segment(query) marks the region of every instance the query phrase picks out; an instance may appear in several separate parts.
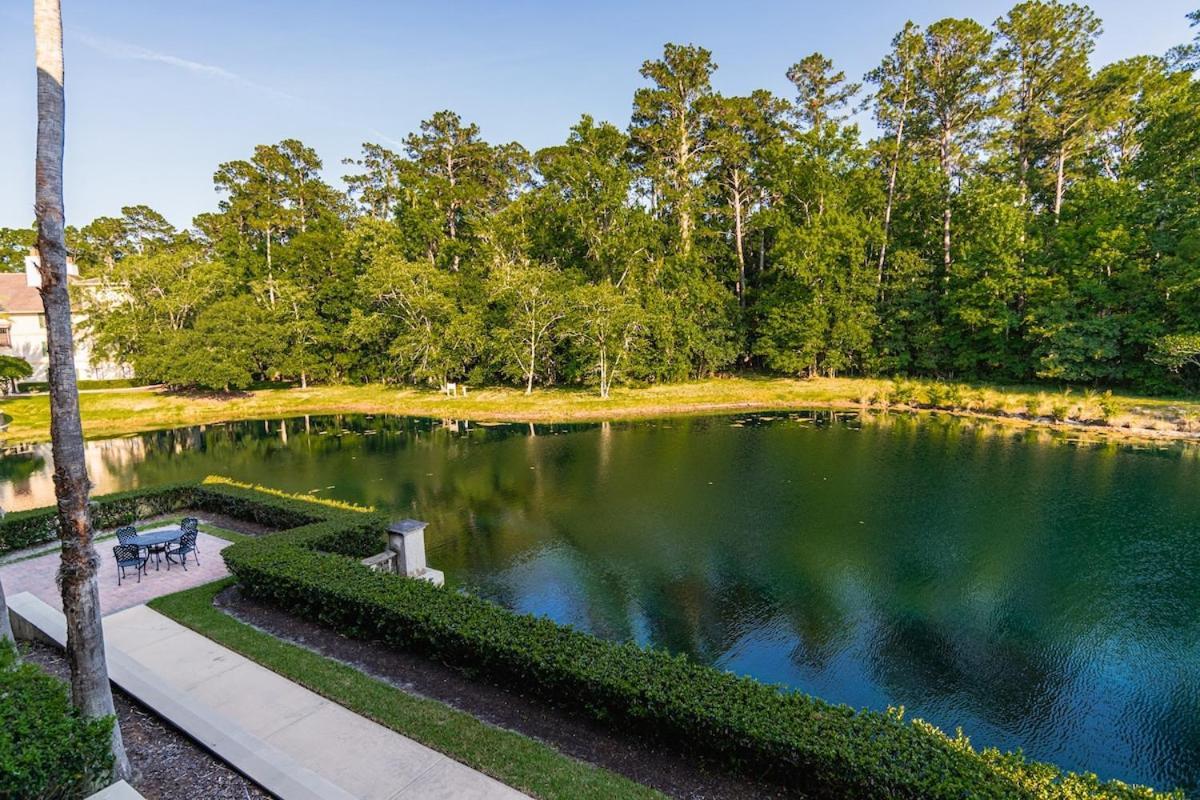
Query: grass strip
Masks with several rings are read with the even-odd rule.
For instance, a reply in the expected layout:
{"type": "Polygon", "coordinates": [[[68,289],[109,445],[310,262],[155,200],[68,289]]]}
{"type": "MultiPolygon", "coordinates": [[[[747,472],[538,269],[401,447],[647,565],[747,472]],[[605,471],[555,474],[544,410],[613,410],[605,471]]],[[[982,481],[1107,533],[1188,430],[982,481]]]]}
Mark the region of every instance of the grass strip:
{"type": "MultiPolygon", "coordinates": [[[[609,399],[600,399],[594,390],[569,387],[540,388],[529,396],[519,389],[500,387],[472,388],[468,396],[451,398],[431,389],[401,388],[376,384],[315,386],[306,388],[264,388],[230,395],[168,392],[157,388],[83,394],[79,400],[87,438],[113,437],[151,430],[251,419],[295,417],[308,414],[378,413],[486,421],[560,422],[626,419],[684,414],[813,408],[894,408],[910,402],[1018,425],[1050,425],[1056,415],[1096,422],[1085,430],[1138,439],[1152,433],[1200,437],[1200,397],[1151,397],[1117,391],[1109,396],[1078,388],[1068,393],[1057,385],[1003,385],[983,383],[950,383],[921,379],[895,381],[883,378],[828,378],[804,379],[745,375],[642,387],[615,387],[609,399]]],[[[1,436],[9,443],[49,441],[49,403],[45,395],[0,399],[0,410],[12,420],[1,436]]]]}
{"type": "Polygon", "coordinates": [[[214,596],[235,582],[229,578],[155,599],[148,604],[153,609],[326,698],[520,790],[546,800],[586,798],[663,798],[662,794],[608,770],[576,760],[524,735],[494,727],[438,701],[414,696],[347,665],[272,636],[214,608],[214,596]]]}

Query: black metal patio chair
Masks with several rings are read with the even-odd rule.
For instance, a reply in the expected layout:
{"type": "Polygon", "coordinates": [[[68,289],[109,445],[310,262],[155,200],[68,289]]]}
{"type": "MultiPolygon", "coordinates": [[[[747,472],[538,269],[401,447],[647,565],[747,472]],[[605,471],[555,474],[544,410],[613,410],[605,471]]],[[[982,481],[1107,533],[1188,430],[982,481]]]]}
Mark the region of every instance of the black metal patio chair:
{"type": "Polygon", "coordinates": [[[182,565],[186,572],[187,566],[187,557],[189,553],[192,554],[198,566],[199,565],[198,554],[196,550],[196,545],[197,533],[194,531],[185,531],[180,537],[178,546],[174,547],[167,547],[166,554],[169,572],[173,556],[178,556],[182,565]]]}
{"type": "MultiPolygon", "coordinates": [[[[145,560],[148,560],[151,551],[151,547],[142,546],[137,544],[137,538],[138,534],[135,526],[125,526],[117,529],[116,534],[118,541],[122,544],[131,544],[139,547],[140,550],[145,552],[145,560]]],[[[156,556],[156,566],[157,564],[157,554],[156,556]]]]}
{"type": "Polygon", "coordinates": [[[140,553],[142,549],[136,544],[119,544],[113,547],[113,552],[118,568],[118,586],[122,584],[126,569],[132,567],[136,569],[139,584],[142,573],[145,569],[147,558],[140,553]]]}
{"type": "MultiPolygon", "coordinates": [[[[198,532],[198,519],[193,517],[186,517],[181,520],[180,527],[181,531],[194,533],[198,532]]],[[[198,538],[196,543],[194,545],[198,554],[198,538]]]]}

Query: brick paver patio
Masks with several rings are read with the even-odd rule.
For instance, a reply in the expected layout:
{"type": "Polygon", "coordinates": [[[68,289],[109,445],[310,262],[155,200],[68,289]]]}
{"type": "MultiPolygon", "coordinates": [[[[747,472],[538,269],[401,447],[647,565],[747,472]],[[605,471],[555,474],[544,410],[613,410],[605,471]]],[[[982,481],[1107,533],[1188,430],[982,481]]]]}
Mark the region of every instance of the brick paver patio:
{"type": "MultiPolygon", "coordinates": [[[[220,553],[230,542],[200,531],[198,535],[199,566],[191,555],[186,570],[174,563],[168,572],[165,558],[157,571],[152,558],[148,565],[148,574],[143,575],[140,583],[132,570],[127,570],[125,579],[119,588],[117,581],[117,569],[111,549],[118,542],[114,539],[96,542],[96,547],[101,563],[99,571],[100,604],[103,616],[145,603],[154,598],[217,580],[229,574],[220,553]]],[[[47,554],[0,566],[0,579],[7,594],[12,595],[27,591],[61,611],[61,597],[55,581],[61,555],[57,549],[47,554]]],[[[167,530],[178,526],[166,525],[140,532],[167,530]]]]}

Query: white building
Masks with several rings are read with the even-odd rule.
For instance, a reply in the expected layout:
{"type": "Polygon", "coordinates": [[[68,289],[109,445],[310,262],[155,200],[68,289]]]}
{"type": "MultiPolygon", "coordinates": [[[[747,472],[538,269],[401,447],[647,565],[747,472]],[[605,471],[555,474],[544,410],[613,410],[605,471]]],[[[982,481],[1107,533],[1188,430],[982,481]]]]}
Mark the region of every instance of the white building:
{"type": "MultiPolygon", "coordinates": [[[[0,273],[0,354],[18,356],[29,362],[33,369],[32,381],[47,381],[48,357],[44,309],[39,290],[41,282],[37,250],[31,247],[30,254],[25,258],[25,273],[0,273]]],[[[105,362],[93,363],[90,345],[82,324],[87,318],[79,309],[86,293],[100,291],[100,281],[80,279],[74,262],[68,258],[68,284],[70,289],[73,309],[72,319],[76,346],[75,360],[78,380],[98,380],[130,377],[130,371],[126,366],[105,362]]]]}

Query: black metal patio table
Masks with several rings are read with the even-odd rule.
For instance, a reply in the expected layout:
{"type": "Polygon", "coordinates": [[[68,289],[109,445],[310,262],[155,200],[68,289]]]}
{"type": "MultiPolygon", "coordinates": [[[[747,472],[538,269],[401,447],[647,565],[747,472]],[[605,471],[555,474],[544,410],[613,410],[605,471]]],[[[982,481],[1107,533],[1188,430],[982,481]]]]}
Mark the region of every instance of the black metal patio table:
{"type": "Polygon", "coordinates": [[[130,539],[129,543],[144,547],[150,552],[155,553],[156,563],[156,571],[159,567],[158,554],[167,544],[178,541],[184,532],[180,529],[142,533],[130,539]]]}

